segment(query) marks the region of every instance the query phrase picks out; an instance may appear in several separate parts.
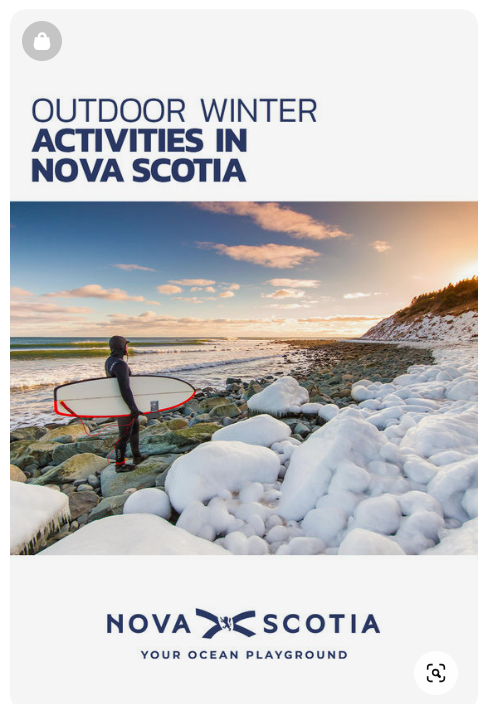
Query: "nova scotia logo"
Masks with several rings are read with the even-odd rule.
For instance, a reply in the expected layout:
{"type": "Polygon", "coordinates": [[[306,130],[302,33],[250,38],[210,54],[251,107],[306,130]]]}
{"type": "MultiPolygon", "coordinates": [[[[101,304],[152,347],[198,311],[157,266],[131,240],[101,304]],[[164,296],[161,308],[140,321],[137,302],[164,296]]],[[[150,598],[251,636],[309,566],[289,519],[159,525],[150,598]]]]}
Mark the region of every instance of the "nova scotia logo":
{"type": "Polygon", "coordinates": [[[215,634],[222,630],[234,631],[246,636],[249,637],[256,635],[255,632],[239,624],[243,620],[256,616],[256,611],[249,611],[243,612],[233,617],[226,616],[222,617],[217,616],[207,611],[200,609],[196,609],[196,615],[209,620],[215,624],[202,637],[206,639],[212,639],[215,634]]]}

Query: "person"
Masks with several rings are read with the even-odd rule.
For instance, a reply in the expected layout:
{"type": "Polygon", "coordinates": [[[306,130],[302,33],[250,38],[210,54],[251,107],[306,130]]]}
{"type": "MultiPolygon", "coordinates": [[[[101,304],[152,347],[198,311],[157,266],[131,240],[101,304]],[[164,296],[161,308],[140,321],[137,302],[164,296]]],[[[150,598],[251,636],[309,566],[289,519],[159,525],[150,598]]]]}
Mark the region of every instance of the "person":
{"type": "Polygon", "coordinates": [[[117,335],[110,338],[109,343],[111,354],[105,362],[105,372],[107,377],[113,377],[117,378],[121,395],[130,412],[129,416],[118,417],[119,438],[115,447],[115,471],[119,473],[133,471],[139,463],[147,458],[140,453],[139,444],[139,423],[138,416],[142,414],[136,404],[130,385],[129,378],[132,374],[128,364],[123,359],[128,353],[128,339],[117,335]],[[126,462],[125,455],[128,439],[132,450],[133,460],[132,464],[126,462]]]}

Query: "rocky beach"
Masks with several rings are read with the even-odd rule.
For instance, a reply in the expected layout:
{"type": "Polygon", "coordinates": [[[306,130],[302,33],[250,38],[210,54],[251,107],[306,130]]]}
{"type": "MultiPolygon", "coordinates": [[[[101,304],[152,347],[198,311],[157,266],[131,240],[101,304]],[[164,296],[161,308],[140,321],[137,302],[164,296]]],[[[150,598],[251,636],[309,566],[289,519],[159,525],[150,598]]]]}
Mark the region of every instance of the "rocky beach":
{"type": "MultiPolygon", "coordinates": [[[[183,407],[148,418],[141,417],[140,447],[142,453],[149,457],[132,472],[116,475],[113,462],[107,462],[117,438],[117,428],[110,419],[85,420],[85,428],[76,418],[67,424],[59,423],[19,428],[11,432],[11,479],[61,492],[68,497],[70,519],[45,541],[41,535],[24,548],[24,552],[36,552],[75,532],[88,523],[110,516],[122,514],[124,505],[131,493],[153,487],[164,489],[167,474],[175,461],[204,443],[208,443],[216,431],[252,417],[255,413],[248,408],[248,401],[284,375],[278,368],[265,377],[246,382],[234,377],[227,378],[225,389],[199,388],[194,398],[183,407]]],[[[307,392],[309,404],[342,408],[359,404],[351,395],[353,384],[367,377],[372,383],[388,383],[414,365],[430,365],[433,361],[431,350],[385,344],[312,340],[288,340],[291,351],[299,349],[303,352],[303,362],[289,373],[307,392]]],[[[281,414],[281,422],[290,427],[290,439],[302,444],[327,421],[305,408],[296,412],[281,414]]],[[[177,523],[179,514],[173,509],[169,518],[171,523],[177,523]]],[[[289,360],[285,353],[284,362],[289,360]]]]}

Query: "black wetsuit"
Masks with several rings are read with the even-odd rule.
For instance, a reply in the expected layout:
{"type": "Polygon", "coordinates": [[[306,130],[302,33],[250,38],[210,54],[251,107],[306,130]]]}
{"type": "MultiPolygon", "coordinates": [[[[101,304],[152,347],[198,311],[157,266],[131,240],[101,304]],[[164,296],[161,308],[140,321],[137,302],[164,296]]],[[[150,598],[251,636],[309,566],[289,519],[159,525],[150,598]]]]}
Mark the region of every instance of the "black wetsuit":
{"type": "Polygon", "coordinates": [[[139,448],[139,423],[138,416],[140,412],[135,402],[133,394],[130,387],[129,377],[131,376],[131,371],[128,365],[123,358],[125,351],[125,345],[120,349],[112,350],[112,355],[105,361],[105,368],[106,376],[117,378],[121,394],[124,401],[128,406],[131,416],[121,417],[117,418],[119,430],[119,439],[116,445],[115,454],[116,464],[123,464],[125,460],[125,454],[128,440],[129,440],[134,460],[141,456],[139,448]]]}

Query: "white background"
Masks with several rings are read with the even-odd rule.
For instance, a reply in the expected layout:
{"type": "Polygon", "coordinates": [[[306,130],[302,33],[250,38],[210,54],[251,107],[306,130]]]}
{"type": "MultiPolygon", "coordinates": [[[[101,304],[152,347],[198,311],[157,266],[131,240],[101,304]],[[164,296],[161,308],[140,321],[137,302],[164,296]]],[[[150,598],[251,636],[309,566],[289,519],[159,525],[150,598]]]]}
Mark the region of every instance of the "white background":
{"type": "MultiPolygon", "coordinates": [[[[106,34],[104,13],[74,19],[52,12],[33,12],[13,19],[12,199],[99,199],[424,200],[477,200],[475,95],[476,23],[469,13],[365,13],[361,15],[249,13],[237,22],[233,12],[198,18],[188,11],[180,21],[167,13],[161,25],[146,21],[144,34],[137,31],[138,15],[131,15],[127,32],[124,15],[110,16],[112,31],[106,34]],[[40,85],[46,95],[124,96],[208,95],[316,97],[322,119],[315,125],[256,125],[249,132],[250,150],[246,160],[248,184],[206,186],[202,184],[113,186],[49,185],[40,196],[29,182],[28,160],[33,130],[29,109],[33,96],[38,97],[40,85]],[[19,49],[23,26],[40,18],[55,22],[64,36],[63,61],[32,62],[19,49]],[[123,55],[96,57],[105,45],[93,39],[117,41],[123,55]],[[263,33],[263,42],[250,42],[244,30],[263,33]],[[170,50],[168,63],[156,52],[160,45],[170,50]],[[227,57],[230,45],[239,47],[231,65],[227,57]],[[183,37],[189,43],[184,56],[178,54],[183,37]],[[129,33],[133,48],[125,53],[129,33]]],[[[417,657],[430,650],[445,650],[457,660],[460,678],[454,690],[439,700],[474,702],[476,560],[472,558],[237,558],[97,558],[79,558],[12,558],[12,693],[14,702],[101,701],[113,700],[151,702],[182,694],[206,702],[274,698],[288,703],[311,697],[347,703],[361,700],[423,702],[430,699],[416,688],[412,673],[417,657]],[[349,661],[339,662],[235,663],[229,669],[216,662],[169,669],[160,662],[141,663],[136,657],[138,641],[133,636],[103,637],[106,612],[189,613],[197,606],[226,616],[247,608],[284,613],[374,612],[382,623],[382,633],[373,645],[364,635],[348,638],[349,661]]],[[[301,647],[318,649],[317,637],[305,639],[301,647]]],[[[252,647],[267,649],[272,636],[266,637],[252,647]]],[[[147,640],[148,647],[160,647],[159,636],[147,640]]],[[[284,640],[284,647],[295,647],[298,636],[284,640]]]]}
{"type": "MultiPolygon", "coordinates": [[[[97,13],[27,12],[15,15],[12,25],[12,56],[17,85],[24,87],[12,94],[12,200],[204,200],[208,199],[315,200],[477,200],[477,41],[475,17],[468,12],[299,12],[204,12],[155,14],[148,12],[97,13]],[[134,154],[124,152],[119,159],[128,180],[87,185],[80,176],[72,183],[30,183],[32,148],[39,128],[94,127],[96,123],[35,123],[31,112],[35,98],[70,99],[78,97],[139,98],[183,98],[186,103],[186,127],[203,127],[208,142],[218,123],[204,125],[198,98],[313,97],[318,103],[316,123],[244,123],[248,128],[249,152],[239,156],[248,179],[245,185],[234,180],[226,184],[200,183],[132,183],[130,176],[134,154]],[[46,62],[33,61],[24,51],[20,39],[27,25],[44,18],[60,28],[64,46],[55,58],[46,62]]],[[[147,125],[115,123],[101,125],[111,128],[147,125]]],[[[182,127],[180,122],[160,125],[182,127]]],[[[87,156],[76,152],[64,156],[87,156]]]]}

